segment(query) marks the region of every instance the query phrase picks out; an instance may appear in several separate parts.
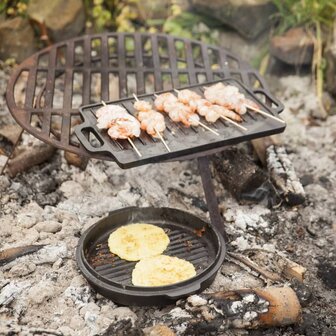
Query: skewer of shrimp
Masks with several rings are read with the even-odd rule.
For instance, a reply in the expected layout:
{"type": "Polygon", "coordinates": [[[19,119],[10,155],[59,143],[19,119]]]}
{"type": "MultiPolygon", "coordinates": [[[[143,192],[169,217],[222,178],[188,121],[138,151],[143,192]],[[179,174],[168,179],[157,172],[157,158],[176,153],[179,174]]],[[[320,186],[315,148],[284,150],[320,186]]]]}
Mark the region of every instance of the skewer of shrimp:
{"type": "Polygon", "coordinates": [[[241,93],[240,93],[238,88],[232,85],[225,85],[221,83],[218,83],[209,87],[203,87],[206,99],[213,103],[235,110],[238,114],[244,114],[246,111],[246,109],[249,109],[263,115],[264,116],[280,122],[285,123],[282,119],[276,117],[260,109],[259,105],[258,105],[253,101],[247,98],[241,93]]]}
{"type": "MultiPolygon", "coordinates": [[[[99,120],[100,118],[104,118],[104,113],[105,115],[110,111],[106,110],[102,111],[97,110],[96,115],[98,117],[98,128],[109,128],[108,133],[111,138],[115,139],[119,139],[126,138],[139,157],[142,157],[142,155],[135,145],[130,136],[140,136],[140,124],[139,126],[139,130],[135,121],[138,123],[137,119],[127,113],[125,109],[121,107],[116,105],[117,111],[122,118],[117,118],[123,120],[112,120],[106,124],[106,120],[104,120],[105,124],[104,127],[100,127],[99,124],[101,120],[99,120]],[[122,121],[128,122],[132,122],[135,127],[132,131],[130,135],[127,129],[126,135],[121,133],[122,121]],[[118,127],[116,130],[112,125],[117,125],[118,127]]],[[[108,105],[103,101],[101,101],[104,107],[108,107],[108,105]]]]}
{"type": "Polygon", "coordinates": [[[168,113],[169,117],[175,122],[182,122],[186,127],[195,126],[200,126],[218,136],[219,136],[219,133],[209,127],[200,121],[198,115],[194,113],[190,107],[178,102],[178,98],[171,93],[164,93],[159,95],[155,94],[156,99],[154,102],[155,108],[159,111],[168,113]]]}
{"type": "Polygon", "coordinates": [[[137,96],[133,92],[133,95],[136,101],[133,105],[135,109],[139,112],[138,115],[138,119],[140,120],[142,129],[146,130],[147,133],[152,136],[158,136],[166,148],[168,152],[172,152],[171,151],[163,137],[161,133],[165,130],[166,126],[164,120],[163,115],[156,111],[152,110],[152,105],[148,102],[141,100],[139,100],[137,96]]]}
{"type": "Polygon", "coordinates": [[[232,120],[233,119],[240,121],[242,120],[240,116],[232,111],[228,110],[221,106],[215,105],[204,99],[196,93],[190,90],[185,89],[180,91],[176,89],[173,90],[178,94],[178,99],[183,103],[189,105],[193,109],[197,111],[200,115],[204,116],[208,122],[216,122],[218,118],[220,118],[232,124],[242,130],[247,131],[245,127],[232,120]]]}

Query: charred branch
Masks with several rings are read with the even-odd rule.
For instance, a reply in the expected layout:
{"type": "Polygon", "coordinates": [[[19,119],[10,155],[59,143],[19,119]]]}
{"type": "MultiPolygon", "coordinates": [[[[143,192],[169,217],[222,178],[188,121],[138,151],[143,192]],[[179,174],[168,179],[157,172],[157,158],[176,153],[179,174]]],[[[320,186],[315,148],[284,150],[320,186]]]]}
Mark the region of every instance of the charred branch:
{"type": "Polygon", "coordinates": [[[16,176],[19,172],[25,171],[34,166],[42,163],[48,160],[52,157],[56,150],[56,148],[50,145],[46,144],[42,144],[31,148],[21,153],[11,160],[9,161],[8,166],[8,171],[10,176],[12,177],[16,176]]]}
{"type": "Polygon", "coordinates": [[[298,205],[304,203],[305,199],[305,193],[302,185],[297,176],[294,168],[292,163],[287,154],[285,147],[276,145],[272,145],[267,148],[266,152],[267,168],[270,174],[271,179],[276,186],[282,193],[284,198],[288,204],[293,205],[298,205]]]}
{"type": "Polygon", "coordinates": [[[249,156],[236,148],[229,148],[214,156],[213,160],[215,169],[219,177],[221,182],[226,189],[232,193],[237,200],[254,200],[259,201],[265,198],[265,191],[269,190],[268,181],[268,177],[263,170],[258,167],[249,156]]]}
{"type": "Polygon", "coordinates": [[[77,155],[77,154],[67,151],[65,151],[64,154],[65,159],[69,165],[72,165],[77,167],[81,169],[81,170],[85,170],[89,161],[90,160],[86,157],[77,155]]]}
{"type": "Polygon", "coordinates": [[[30,245],[28,246],[23,246],[11,248],[4,250],[0,251],[0,266],[1,266],[9,262],[14,260],[19,257],[33,253],[39,250],[46,245],[30,245]]]}

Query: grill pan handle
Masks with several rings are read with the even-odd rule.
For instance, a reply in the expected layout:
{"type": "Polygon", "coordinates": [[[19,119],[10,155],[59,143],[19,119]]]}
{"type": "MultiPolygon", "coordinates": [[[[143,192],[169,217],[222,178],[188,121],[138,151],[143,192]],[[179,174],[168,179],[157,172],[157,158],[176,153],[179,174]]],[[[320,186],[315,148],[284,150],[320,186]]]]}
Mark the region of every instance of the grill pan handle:
{"type": "Polygon", "coordinates": [[[266,101],[270,101],[271,103],[277,105],[274,107],[269,105],[265,103],[273,113],[279,114],[284,110],[284,106],[278,99],[273,96],[271,96],[268,92],[263,89],[257,88],[259,89],[253,89],[254,94],[261,94],[265,96],[266,97],[266,101]]]}
{"type": "Polygon", "coordinates": [[[106,148],[106,144],[101,139],[99,134],[95,132],[94,127],[93,129],[90,125],[86,125],[86,123],[82,123],[84,124],[78,125],[75,128],[75,133],[77,136],[79,140],[88,151],[93,152],[99,152],[104,151],[105,148],[108,152],[108,148],[106,148]],[[90,128],[90,132],[93,133],[98,140],[103,142],[105,144],[102,146],[97,148],[93,146],[92,145],[85,135],[85,130],[86,128],[90,128]]]}

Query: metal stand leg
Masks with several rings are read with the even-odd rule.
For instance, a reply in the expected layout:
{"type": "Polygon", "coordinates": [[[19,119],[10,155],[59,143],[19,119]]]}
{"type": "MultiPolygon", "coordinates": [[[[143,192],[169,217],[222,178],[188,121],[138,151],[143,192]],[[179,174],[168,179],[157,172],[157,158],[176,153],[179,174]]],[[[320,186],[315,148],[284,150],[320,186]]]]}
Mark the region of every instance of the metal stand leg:
{"type": "Polygon", "coordinates": [[[217,199],[212,181],[210,166],[210,162],[209,157],[205,156],[197,159],[198,161],[198,166],[201,177],[206,201],[212,225],[221,233],[225,241],[227,241],[227,238],[223,221],[220,212],[217,199]]]}

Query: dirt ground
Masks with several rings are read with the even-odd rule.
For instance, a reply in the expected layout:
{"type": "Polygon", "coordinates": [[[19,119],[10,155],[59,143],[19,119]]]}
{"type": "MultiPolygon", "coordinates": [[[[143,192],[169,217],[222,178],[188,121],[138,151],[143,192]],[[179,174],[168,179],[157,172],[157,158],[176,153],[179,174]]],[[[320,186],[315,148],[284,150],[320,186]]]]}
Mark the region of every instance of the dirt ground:
{"type": "MultiPolygon", "coordinates": [[[[84,230],[114,209],[131,205],[142,206],[168,206],[187,210],[203,218],[208,218],[206,211],[200,179],[195,161],[149,165],[128,170],[120,170],[115,163],[91,160],[85,172],[67,164],[62,154],[59,150],[52,160],[10,179],[7,174],[0,176],[0,249],[33,244],[47,244],[45,248],[34,254],[19,258],[0,267],[0,334],[6,335],[22,326],[25,331],[35,328],[45,328],[56,331],[61,335],[107,335],[116,321],[128,319],[137,330],[141,330],[156,318],[173,307],[163,308],[119,307],[91,289],[78,271],[74,254],[79,237],[84,230]]],[[[224,335],[311,335],[336,336],[336,253],[335,249],[336,217],[336,115],[329,116],[327,120],[320,120],[312,117],[317,109],[309,76],[289,76],[281,78],[267,78],[272,90],[287,107],[281,116],[287,121],[287,127],[283,137],[287,150],[306,193],[305,205],[290,208],[284,204],[275,209],[269,209],[263,204],[240,204],[215,180],[216,188],[229,238],[229,250],[235,253],[250,247],[283,252],[286,257],[307,268],[304,284],[303,320],[300,324],[283,328],[250,331],[244,330],[226,331],[224,335]]],[[[264,281],[226,260],[209,291],[226,290],[267,285],[264,281]]],[[[4,94],[10,70],[0,70],[0,127],[14,122],[10,116],[4,100],[4,94]]],[[[30,146],[38,141],[25,132],[21,146],[30,146]]],[[[292,285],[284,280],[275,285],[292,285]]]]}

